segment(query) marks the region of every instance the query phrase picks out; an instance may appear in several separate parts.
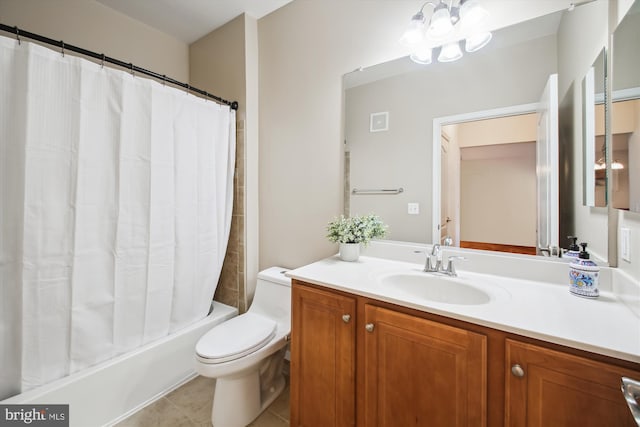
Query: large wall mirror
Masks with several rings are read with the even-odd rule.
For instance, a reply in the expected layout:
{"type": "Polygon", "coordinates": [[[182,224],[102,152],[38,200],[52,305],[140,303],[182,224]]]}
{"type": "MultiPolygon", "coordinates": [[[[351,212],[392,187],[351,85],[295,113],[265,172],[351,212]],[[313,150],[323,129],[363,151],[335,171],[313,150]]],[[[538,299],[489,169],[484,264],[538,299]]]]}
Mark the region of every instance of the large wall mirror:
{"type": "MultiPolygon", "coordinates": [[[[407,57],[365,68],[345,75],[345,212],[352,215],[376,212],[389,224],[389,240],[423,243],[446,243],[475,248],[510,251],[539,254],[539,185],[536,170],[546,167],[536,149],[541,123],[540,103],[558,71],[558,34],[566,11],[560,11],[495,31],[491,43],[481,51],[467,55],[457,62],[420,65],[414,63],[407,57]],[[434,224],[440,227],[436,236],[434,224]]],[[[552,228],[557,244],[564,246],[565,239],[560,239],[556,217],[552,228]]],[[[545,184],[548,192],[557,194],[559,184],[551,180],[545,184]]],[[[575,194],[582,195],[582,182],[576,182],[575,194]]],[[[565,90],[556,101],[569,97],[565,90]]]]}
{"type": "Polygon", "coordinates": [[[611,167],[612,171],[611,184],[611,203],[614,208],[635,212],[640,212],[640,0],[636,0],[613,34],[612,55],[612,99],[611,124],[612,146],[611,167]]]}

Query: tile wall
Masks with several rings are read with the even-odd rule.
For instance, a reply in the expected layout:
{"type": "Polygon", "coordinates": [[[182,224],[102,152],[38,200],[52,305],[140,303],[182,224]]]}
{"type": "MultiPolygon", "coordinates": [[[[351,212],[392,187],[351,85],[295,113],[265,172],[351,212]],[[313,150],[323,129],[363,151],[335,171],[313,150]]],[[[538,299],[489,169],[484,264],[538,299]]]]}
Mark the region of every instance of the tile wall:
{"type": "Polygon", "coordinates": [[[245,252],[244,224],[245,174],[245,137],[244,120],[238,120],[236,127],[236,161],[234,179],[234,201],[231,228],[228,246],[218,286],[214,297],[216,301],[238,308],[240,313],[245,313],[247,306],[246,297],[244,252],[245,252]]]}

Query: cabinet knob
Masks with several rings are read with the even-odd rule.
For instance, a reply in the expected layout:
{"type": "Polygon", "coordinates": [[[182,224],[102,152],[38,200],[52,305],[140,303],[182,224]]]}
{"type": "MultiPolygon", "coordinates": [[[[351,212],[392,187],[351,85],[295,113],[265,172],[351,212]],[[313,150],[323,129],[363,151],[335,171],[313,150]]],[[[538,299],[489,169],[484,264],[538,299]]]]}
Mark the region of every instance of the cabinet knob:
{"type": "Polygon", "coordinates": [[[365,329],[366,331],[371,333],[371,331],[372,333],[374,329],[374,325],[373,323],[369,323],[365,325],[365,329]]]}
{"type": "Polygon", "coordinates": [[[352,317],[348,314],[344,314],[343,316],[342,314],[342,319],[344,323],[349,323],[351,318],[352,317]]]}
{"type": "Polygon", "coordinates": [[[525,373],[523,368],[518,364],[516,364],[512,366],[511,371],[514,376],[519,377],[519,378],[524,377],[525,373]]]}

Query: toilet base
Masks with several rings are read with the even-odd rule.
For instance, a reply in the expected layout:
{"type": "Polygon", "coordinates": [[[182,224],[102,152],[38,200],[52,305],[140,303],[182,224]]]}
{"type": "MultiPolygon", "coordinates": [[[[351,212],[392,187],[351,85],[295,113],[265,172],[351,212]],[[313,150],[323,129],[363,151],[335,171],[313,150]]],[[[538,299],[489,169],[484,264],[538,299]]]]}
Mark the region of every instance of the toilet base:
{"type": "Polygon", "coordinates": [[[245,427],[258,417],[282,392],[285,387],[286,383],[282,370],[284,349],[278,352],[265,360],[261,367],[249,370],[232,376],[217,378],[215,386],[212,411],[212,423],[214,427],[245,427]]]}
{"type": "Polygon", "coordinates": [[[260,389],[259,385],[252,379],[245,381],[217,379],[211,418],[214,427],[245,427],[257,418],[282,392],[287,384],[283,374],[274,383],[270,390],[265,390],[261,396],[257,396],[260,389]]]}

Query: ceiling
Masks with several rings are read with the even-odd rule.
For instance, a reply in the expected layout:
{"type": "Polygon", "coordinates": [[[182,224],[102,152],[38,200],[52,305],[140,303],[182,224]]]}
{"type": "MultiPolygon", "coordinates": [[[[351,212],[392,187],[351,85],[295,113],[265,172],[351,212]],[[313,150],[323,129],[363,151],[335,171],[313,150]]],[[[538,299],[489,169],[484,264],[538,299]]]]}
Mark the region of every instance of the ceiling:
{"type": "Polygon", "coordinates": [[[99,2],[132,18],[142,22],[163,32],[171,35],[188,44],[195,41],[243,13],[259,19],[293,0],[96,0],[99,2]]]}
{"type": "MultiPolygon", "coordinates": [[[[243,13],[253,17],[259,19],[284,6],[293,0],[95,0],[106,6],[170,35],[186,43],[190,44],[243,13]]],[[[597,0],[561,0],[562,3],[579,5],[592,2],[597,0]]]]}

